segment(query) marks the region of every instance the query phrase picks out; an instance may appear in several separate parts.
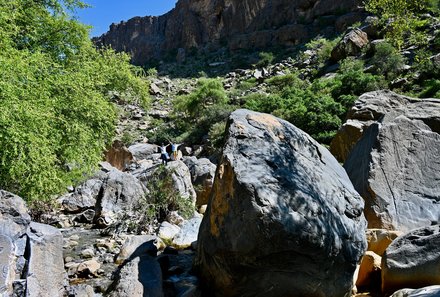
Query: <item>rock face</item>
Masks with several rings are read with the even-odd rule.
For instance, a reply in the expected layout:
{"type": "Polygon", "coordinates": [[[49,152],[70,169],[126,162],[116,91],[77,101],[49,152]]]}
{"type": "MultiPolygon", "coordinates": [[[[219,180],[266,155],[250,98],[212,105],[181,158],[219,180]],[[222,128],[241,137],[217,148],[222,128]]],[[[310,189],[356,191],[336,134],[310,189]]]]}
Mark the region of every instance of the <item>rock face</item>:
{"type": "Polygon", "coordinates": [[[359,29],[353,29],[345,35],[342,39],[331,52],[331,58],[335,61],[339,61],[349,56],[355,56],[361,53],[362,50],[369,42],[367,33],[366,33],[359,29]]]}
{"type": "Polygon", "coordinates": [[[438,272],[440,268],[440,225],[421,228],[414,230],[396,239],[387,249],[382,260],[382,286],[384,293],[391,293],[402,288],[419,288],[431,285],[440,285],[440,276],[438,272]]]}
{"type": "Polygon", "coordinates": [[[188,157],[183,160],[188,167],[190,171],[191,175],[192,183],[195,189],[197,196],[196,206],[206,205],[208,202],[212,187],[216,169],[216,167],[209,159],[205,158],[198,159],[195,157],[188,157]]]}
{"type": "Polygon", "coordinates": [[[62,249],[63,241],[61,233],[55,228],[47,225],[31,222],[25,203],[21,198],[8,192],[0,190],[0,296],[25,296],[25,291],[27,296],[64,296],[66,281],[66,274],[64,268],[62,249]]]}
{"type": "Polygon", "coordinates": [[[438,222],[440,215],[440,185],[438,181],[440,168],[440,100],[436,99],[419,100],[398,95],[388,91],[379,91],[365,94],[360,97],[351,111],[349,117],[363,123],[363,135],[352,150],[346,161],[344,166],[355,188],[365,200],[365,214],[370,228],[379,228],[405,231],[438,222]]]}
{"type": "Polygon", "coordinates": [[[365,230],[366,224],[363,214],[363,202],[352,186],[344,170],[329,152],[306,134],[289,123],[269,115],[242,110],[238,110],[230,115],[227,133],[227,140],[216,175],[211,198],[199,232],[197,255],[195,265],[208,288],[217,296],[324,296],[333,297],[350,296],[355,268],[366,248],[365,230]]]}
{"type": "Polygon", "coordinates": [[[206,0],[178,0],[175,8],[166,14],[159,17],[136,17],[118,24],[111,24],[109,32],[94,40],[98,45],[110,45],[118,51],[125,51],[132,54],[134,64],[142,65],[153,59],[160,59],[164,54],[174,52],[174,56],[184,50],[189,53],[191,49],[206,46],[213,48],[225,46],[232,50],[262,48],[275,45],[285,45],[289,46],[298,44],[319,33],[327,32],[333,33],[337,23],[342,31],[347,24],[361,20],[353,15],[361,1],[355,0],[341,0],[337,1],[321,0],[302,0],[298,1],[284,0],[224,0],[220,1],[206,0]],[[349,13],[349,17],[343,16],[344,12],[349,13]]]}
{"type": "Polygon", "coordinates": [[[389,297],[439,297],[440,295],[440,286],[436,285],[438,286],[431,286],[419,289],[402,289],[396,292],[392,295],[389,297]]]}
{"type": "Polygon", "coordinates": [[[105,154],[105,160],[109,163],[114,167],[122,171],[133,161],[133,156],[131,152],[126,148],[123,142],[117,140],[113,142],[112,146],[105,154]]]}
{"type": "Polygon", "coordinates": [[[32,222],[30,225],[30,230],[28,234],[30,241],[30,245],[31,253],[29,261],[29,265],[27,275],[27,296],[31,297],[48,296],[64,296],[64,291],[65,281],[67,277],[64,267],[63,254],[63,238],[61,232],[57,229],[51,226],[32,222]]]}

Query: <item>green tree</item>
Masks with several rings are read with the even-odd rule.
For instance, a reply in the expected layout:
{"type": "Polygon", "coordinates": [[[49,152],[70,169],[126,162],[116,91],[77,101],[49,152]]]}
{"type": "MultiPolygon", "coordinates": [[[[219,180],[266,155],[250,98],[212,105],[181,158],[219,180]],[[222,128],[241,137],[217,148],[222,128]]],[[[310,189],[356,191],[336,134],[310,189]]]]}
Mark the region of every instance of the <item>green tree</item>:
{"type": "Polygon", "coordinates": [[[109,95],[113,90],[127,95],[127,99],[148,104],[148,86],[134,67],[129,64],[129,57],[124,54],[118,54],[111,50],[96,50],[89,39],[87,27],[70,18],[66,10],[84,7],[82,2],[74,0],[66,0],[62,2],[53,0],[40,1],[28,0],[0,0],[0,103],[0,184],[0,188],[14,192],[29,200],[47,200],[53,195],[59,193],[68,185],[75,183],[93,170],[107,145],[111,142],[115,132],[116,111],[109,95]]]}

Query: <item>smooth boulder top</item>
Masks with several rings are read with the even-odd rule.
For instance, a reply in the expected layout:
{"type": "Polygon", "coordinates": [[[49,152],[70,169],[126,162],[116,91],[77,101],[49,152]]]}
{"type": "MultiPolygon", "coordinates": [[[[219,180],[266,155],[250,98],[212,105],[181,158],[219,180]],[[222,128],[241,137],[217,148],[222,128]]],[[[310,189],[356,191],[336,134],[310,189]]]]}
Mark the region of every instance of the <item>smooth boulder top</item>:
{"type": "Polygon", "coordinates": [[[217,171],[209,204],[199,232],[198,251],[195,264],[204,280],[218,296],[239,296],[244,293],[251,295],[263,292],[268,296],[350,296],[354,270],[366,248],[365,230],[366,222],[363,213],[363,200],[354,189],[344,170],[330,153],[305,133],[288,122],[269,115],[240,109],[230,115],[227,131],[227,139],[217,171]]]}

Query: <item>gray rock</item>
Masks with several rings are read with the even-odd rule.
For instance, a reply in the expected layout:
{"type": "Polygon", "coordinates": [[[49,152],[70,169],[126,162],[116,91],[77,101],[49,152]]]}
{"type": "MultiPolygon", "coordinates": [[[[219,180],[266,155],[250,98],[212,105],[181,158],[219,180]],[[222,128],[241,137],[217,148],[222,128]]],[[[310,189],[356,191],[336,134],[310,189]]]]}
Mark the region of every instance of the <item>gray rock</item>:
{"type": "Polygon", "coordinates": [[[102,181],[98,179],[93,178],[86,181],[79,186],[75,188],[74,192],[61,196],[58,200],[61,204],[64,210],[69,213],[77,213],[95,207],[96,201],[98,195],[102,185],[102,181]]]}
{"type": "Polygon", "coordinates": [[[369,42],[367,33],[359,29],[353,29],[347,33],[331,52],[331,58],[335,61],[339,61],[349,56],[354,56],[360,54],[363,48],[368,45],[368,41],[369,42]]]}
{"type": "Polygon", "coordinates": [[[418,289],[402,289],[396,292],[389,297],[440,297],[440,286],[438,285],[433,285],[435,286],[430,286],[418,289]]]}
{"type": "Polygon", "coordinates": [[[215,175],[216,167],[209,159],[205,158],[198,159],[195,157],[186,157],[183,161],[188,167],[191,175],[192,183],[196,191],[197,197],[196,205],[199,206],[209,203],[208,202],[212,187],[215,175]]]}
{"type": "Polygon", "coordinates": [[[158,152],[158,146],[153,144],[144,144],[140,143],[142,144],[136,144],[129,147],[128,149],[132,154],[135,159],[136,160],[140,160],[147,159],[152,155],[158,152]]]}
{"type": "Polygon", "coordinates": [[[162,272],[159,264],[153,256],[145,255],[139,255],[124,264],[119,271],[113,284],[110,289],[107,296],[112,297],[159,297],[163,296],[162,283],[162,272]]]}
{"type": "Polygon", "coordinates": [[[438,272],[440,268],[440,225],[418,228],[395,239],[386,250],[382,260],[382,288],[384,293],[391,293],[399,289],[406,288],[420,288],[432,285],[440,285],[440,275],[438,272]]]}
{"type": "Polygon", "coordinates": [[[25,233],[26,229],[30,222],[30,217],[25,203],[22,198],[6,191],[0,190],[0,234],[13,238],[17,238],[22,236],[25,233]]]}
{"type": "Polygon", "coordinates": [[[352,117],[368,122],[373,121],[365,131],[349,155],[344,165],[351,180],[356,189],[365,200],[365,214],[370,228],[379,228],[404,231],[437,223],[440,217],[440,184],[438,180],[440,165],[440,100],[433,99],[419,100],[397,95],[391,92],[383,91],[368,93],[360,97],[351,112],[352,117]]]}
{"type": "Polygon", "coordinates": [[[162,222],[159,228],[158,235],[158,237],[165,241],[171,241],[179,232],[181,230],[180,227],[179,227],[168,222],[164,221],[165,222],[162,222]]]}
{"type": "Polygon", "coordinates": [[[193,242],[197,241],[197,239],[202,218],[193,218],[183,223],[183,224],[179,232],[174,238],[172,242],[173,246],[179,249],[184,249],[190,247],[193,242]]]}
{"type": "Polygon", "coordinates": [[[195,204],[196,198],[196,193],[192,184],[191,177],[188,167],[181,161],[174,161],[168,163],[167,168],[171,173],[172,178],[175,186],[179,193],[180,193],[181,197],[189,199],[195,204]]]}
{"type": "Polygon", "coordinates": [[[30,225],[30,231],[28,232],[30,253],[29,264],[27,274],[27,297],[54,296],[63,296],[65,292],[65,285],[67,281],[66,273],[64,269],[63,252],[63,238],[61,232],[56,228],[46,225],[32,222],[30,225]]]}
{"type": "Polygon", "coordinates": [[[95,220],[98,225],[107,226],[118,220],[118,219],[124,215],[129,217],[135,215],[139,204],[142,199],[145,199],[146,191],[138,179],[130,174],[122,172],[118,170],[113,170],[108,172],[105,178],[102,182],[103,183],[99,194],[95,208],[96,213],[95,220]]]}
{"type": "Polygon", "coordinates": [[[365,230],[366,224],[363,214],[363,201],[353,187],[344,170],[329,152],[309,136],[286,121],[264,114],[238,109],[230,115],[226,142],[214,183],[212,195],[199,232],[197,253],[195,264],[203,283],[219,296],[261,295],[268,296],[324,296],[333,297],[350,296],[353,282],[353,274],[366,248],[365,230]]]}
{"type": "Polygon", "coordinates": [[[157,237],[153,235],[132,235],[127,237],[115,262],[118,264],[124,263],[123,262],[142,254],[153,254],[153,255],[157,254],[158,247],[157,249],[158,242],[157,237]]]}

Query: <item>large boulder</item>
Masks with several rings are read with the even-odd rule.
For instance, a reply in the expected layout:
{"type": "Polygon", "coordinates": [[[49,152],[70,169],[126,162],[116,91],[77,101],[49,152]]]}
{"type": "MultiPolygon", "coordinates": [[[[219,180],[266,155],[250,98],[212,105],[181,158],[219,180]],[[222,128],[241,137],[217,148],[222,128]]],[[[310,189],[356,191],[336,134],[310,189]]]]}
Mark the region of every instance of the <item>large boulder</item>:
{"type": "Polygon", "coordinates": [[[97,197],[101,188],[103,183],[101,179],[93,178],[86,181],[82,184],[75,188],[75,190],[71,193],[61,196],[58,200],[62,206],[64,211],[70,213],[78,213],[95,207],[97,197]]]}
{"type": "Polygon", "coordinates": [[[436,99],[419,100],[397,95],[391,92],[382,91],[369,93],[360,97],[351,113],[354,116],[362,119],[369,125],[349,155],[344,166],[355,188],[365,200],[365,214],[370,228],[379,228],[404,231],[437,223],[440,216],[440,184],[437,179],[440,168],[440,100],[436,99]]]}
{"type": "Polygon", "coordinates": [[[145,199],[147,191],[146,190],[139,180],[132,175],[115,169],[113,169],[106,174],[102,181],[102,185],[99,193],[95,207],[96,215],[95,220],[98,225],[107,226],[113,223],[123,216],[128,217],[134,216],[139,207],[139,203],[145,199]]]}
{"type": "Polygon", "coordinates": [[[351,184],[344,170],[329,152],[305,133],[287,122],[270,115],[237,109],[229,118],[226,142],[216,175],[210,201],[199,231],[198,248],[195,265],[204,283],[217,296],[322,296],[335,297],[350,296],[353,283],[353,274],[366,248],[365,230],[366,222],[363,213],[363,201],[351,184]]]}
{"type": "Polygon", "coordinates": [[[135,160],[141,160],[151,158],[152,155],[159,152],[158,151],[159,147],[157,145],[144,143],[140,143],[132,145],[127,150],[131,153],[135,160]]]}
{"type": "Polygon", "coordinates": [[[332,51],[331,54],[331,58],[335,61],[339,61],[349,56],[355,56],[361,53],[363,48],[364,48],[368,45],[369,41],[367,33],[359,29],[351,30],[343,37],[332,51]]]}
{"type": "Polygon", "coordinates": [[[440,285],[440,225],[435,225],[414,230],[394,240],[387,249],[382,259],[382,288],[384,293],[391,293],[399,289],[406,288],[420,288],[432,285],[440,285]]]}
{"type": "Polygon", "coordinates": [[[67,275],[64,268],[63,251],[63,236],[59,230],[51,226],[32,222],[28,233],[30,254],[27,275],[27,292],[26,296],[31,297],[49,296],[60,297],[64,296],[67,283],[67,275]]]}
{"type": "Polygon", "coordinates": [[[209,199],[214,179],[216,169],[216,165],[212,163],[209,159],[205,158],[198,159],[195,157],[186,157],[183,161],[188,167],[191,174],[192,183],[196,191],[197,197],[196,205],[199,206],[207,204],[209,199]]]}

